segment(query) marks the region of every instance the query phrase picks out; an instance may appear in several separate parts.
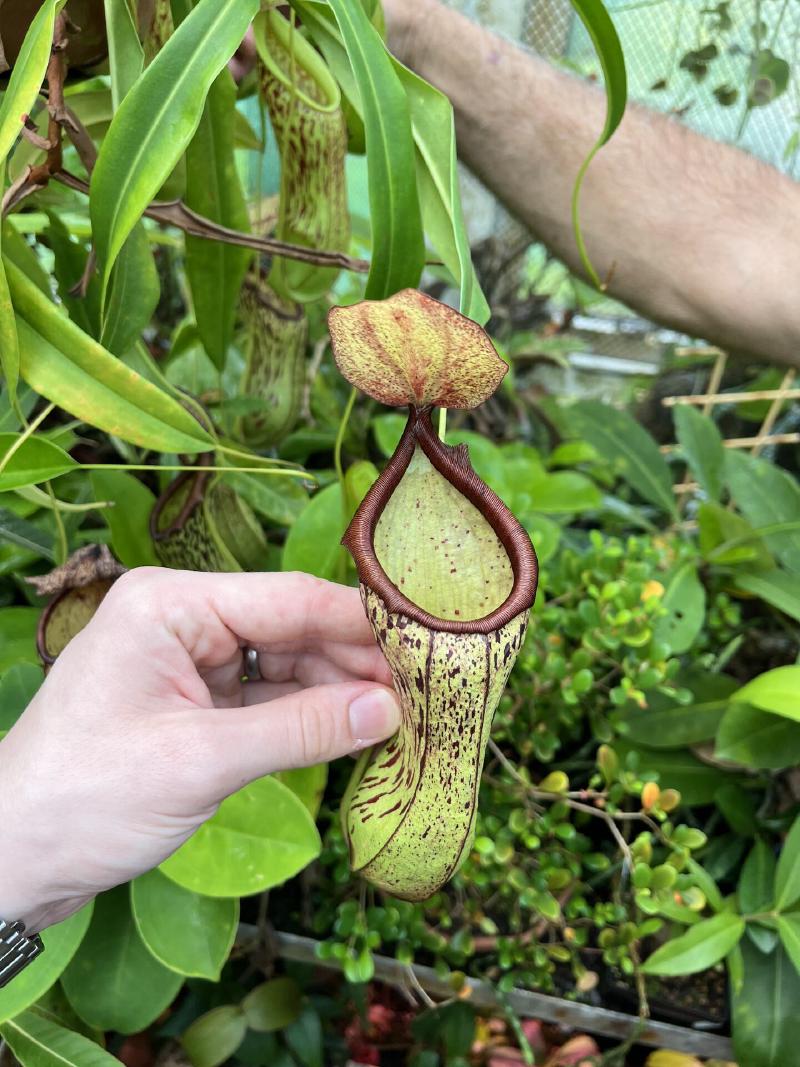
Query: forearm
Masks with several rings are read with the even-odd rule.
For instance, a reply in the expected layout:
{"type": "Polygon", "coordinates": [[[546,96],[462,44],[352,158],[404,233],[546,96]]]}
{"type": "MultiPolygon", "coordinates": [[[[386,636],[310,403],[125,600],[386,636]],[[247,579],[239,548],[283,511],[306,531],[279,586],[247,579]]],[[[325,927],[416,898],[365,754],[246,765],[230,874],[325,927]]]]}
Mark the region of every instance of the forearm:
{"type": "MultiPolygon", "coordinates": [[[[600,276],[609,279],[609,292],[647,317],[731,348],[800,365],[800,318],[790,291],[800,242],[800,186],[744,152],[709,141],[668,118],[631,105],[619,130],[591,164],[582,193],[581,220],[589,254],[600,276]]],[[[581,271],[570,216],[570,193],[581,162],[602,128],[606,104],[601,91],[488,33],[432,0],[419,0],[405,7],[404,23],[393,35],[403,52],[401,58],[450,97],[455,109],[459,150],[462,159],[551,250],[577,272],[581,271]]]]}

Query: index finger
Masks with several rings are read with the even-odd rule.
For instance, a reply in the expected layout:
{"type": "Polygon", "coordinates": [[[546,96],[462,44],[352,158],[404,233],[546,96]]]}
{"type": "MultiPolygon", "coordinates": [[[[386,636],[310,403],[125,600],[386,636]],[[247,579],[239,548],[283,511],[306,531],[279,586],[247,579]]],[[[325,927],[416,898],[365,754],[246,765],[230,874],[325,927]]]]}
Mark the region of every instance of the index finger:
{"type": "Polygon", "coordinates": [[[109,614],[123,599],[127,633],[136,627],[138,648],[162,639],[165,628],[174,634],[198,666],[211,666],[221,663],[243,645],[266,648],[273,644],[311,646],[332,641],[363,646],[374,644],[374,638],[357,590],[299,572],[241,573],[206,573],[141,567],[129,572],[116,582],[97,613],[109,614]]]}

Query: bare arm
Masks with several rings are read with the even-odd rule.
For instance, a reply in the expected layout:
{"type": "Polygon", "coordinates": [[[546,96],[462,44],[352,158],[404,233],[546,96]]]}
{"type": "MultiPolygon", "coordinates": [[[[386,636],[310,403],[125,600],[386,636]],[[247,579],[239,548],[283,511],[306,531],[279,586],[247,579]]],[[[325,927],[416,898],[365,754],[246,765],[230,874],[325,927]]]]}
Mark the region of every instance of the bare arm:
{"type": "MultiPolygon", "coordinates": [[[[581,219],[589,254],[601,278],[610,275],[609,293],[651,319],[738,351],[800,366],[800,311],[795,292],[800,246],[800,185],[739,149],[712,142],[668,117],[631,105],[618,132],[593,162],[583,187],[581,219]]],[[[446,93],[454,103],[460,156],[497,196],[562,260],[581,273],[570,217],[570,193],[580,163],[602,128],[606,106],[602,92],[491,34],[433,0],[385,0],[391,45],[402,60],[446,93]]]]}

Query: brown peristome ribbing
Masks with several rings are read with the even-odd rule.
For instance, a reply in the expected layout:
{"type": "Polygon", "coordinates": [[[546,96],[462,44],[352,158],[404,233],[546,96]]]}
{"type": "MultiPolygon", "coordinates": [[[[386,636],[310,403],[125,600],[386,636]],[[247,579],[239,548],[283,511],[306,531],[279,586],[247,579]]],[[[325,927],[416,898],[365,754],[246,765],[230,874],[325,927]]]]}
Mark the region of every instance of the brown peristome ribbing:
{"type": "Polygon", "coordinates": [[[538,563],[529,535],[504,503],[477,475],[470,465],[467,445],[449,446],[442,443],[432,427],[429,408],[418,410],[412,407],[400,442],[381,475],[368,492],[342,539],[342,543],[352,554],[361,582],[381,597],[390,612],[402,614],[430,629],[454,633],[491,633],[533,605],[538,579],[538,563]],[[435,469],[479,510],[495,532],[508,553],[514,579],[510,594],[502,604],[487,616],[474,620],[447,620],[431,615],[406,597],[389,578],[378,560],[374,550],[374,532],[385,507],[404,474],[418,445],[435,469]]]}
{"type": "Polygon", "coordinates": [[[158,498],[151,513],[149,525],[151,537],[155,542],[164,540],[181,529],[196,507],[202,503],[208,483],[211,477],[211,473],[185,471],[176,478],[158,498]],[[161,530],[159,526],[162,511],[172,498],[185,484],[193,479],[195,480],[190,492],[180,512],[168,527],[161,530]]]}

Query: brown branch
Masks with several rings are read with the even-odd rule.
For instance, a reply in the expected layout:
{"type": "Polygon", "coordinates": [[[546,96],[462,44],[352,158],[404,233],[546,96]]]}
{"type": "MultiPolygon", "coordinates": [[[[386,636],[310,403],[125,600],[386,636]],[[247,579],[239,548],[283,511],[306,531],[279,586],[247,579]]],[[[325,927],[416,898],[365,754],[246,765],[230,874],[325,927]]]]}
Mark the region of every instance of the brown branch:
{"type": "Polygon", "coordinates": [[[34,168],[26,166],[20,175],[10,185],[6,191],[0,203],[0,218],[4,217],[18,204],[29,195],[45,187],[46,182],[40,181],[34,177],[34,168]]]}
{"type": "Polygon", "coordinates": [[[72,109],[66,108],[69,124],[64,124],[67,135],[75,148],[82,163],[88,174],[91,174],[97,159],[97,149],[88,131],[72,109]]]}
{"type": "MultiPolygon", "coordinates": [[[[143,214],[165,225],[172,226],[193,236],[249,248],[271,255],[278,255],[324,267],[336,267],[361,273],[368,272],[370,265],[368,261],[337,252],[314,250],[272,238],[267,238],[230,229],[194,212],[180,200],[165,202],[151,202],[143,214]]],[[[54,179],[70,188],[88,195],[89,187],[88,183],[66,171],[62,170],[52,175],[54,179]]]]}
{"type": "Polygon", "coordinates": [[[46,152],[50,150],[52,146],[49,140],[39,134],[34,123],[29,116],[25,116],[24,123],[21,132],[23,139],[27,140],[37,148],[46,152]]]}

